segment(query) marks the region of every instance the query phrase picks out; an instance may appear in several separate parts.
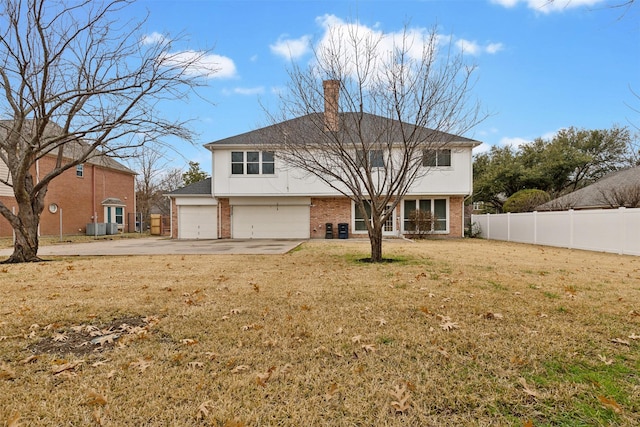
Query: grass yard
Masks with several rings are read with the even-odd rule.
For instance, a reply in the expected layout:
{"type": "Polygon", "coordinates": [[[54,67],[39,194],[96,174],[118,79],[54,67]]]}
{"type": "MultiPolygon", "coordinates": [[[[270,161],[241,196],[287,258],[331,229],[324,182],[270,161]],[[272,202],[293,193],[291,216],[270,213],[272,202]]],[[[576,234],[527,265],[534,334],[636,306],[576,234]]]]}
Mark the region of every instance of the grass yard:
{"type": "Polygon", "coordinates": [[[37,264],[0,266],[0,426],[371,426],[635,426],[640,425],[640,258],[476,240],[385,242],[385,255],[397,261],[380,265],[360,263],[357,259],[368,256],[368,241],[315,241],[283,256],[166,256],[63,258],[37,264]]]}

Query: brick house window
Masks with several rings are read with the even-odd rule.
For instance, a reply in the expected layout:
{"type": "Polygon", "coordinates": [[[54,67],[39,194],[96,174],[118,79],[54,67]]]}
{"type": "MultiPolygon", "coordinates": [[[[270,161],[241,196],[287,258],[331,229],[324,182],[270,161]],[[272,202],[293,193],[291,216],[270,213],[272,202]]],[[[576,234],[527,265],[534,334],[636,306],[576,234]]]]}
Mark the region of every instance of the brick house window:
{"type": "Polygon", "coordinates": [[[448,230],[447,199],[416,199],[412,200],[404,200],[403,205],[403,229],[406,233],[408,231],[410,232],[415,231],[415,225],[411,219],[414,217],[413,213],[417,210],[430,213],[434,216],[430,231],[435,232],[445,232],[448,230]]]}
{"type": "Polygon", "coordinates": [[[233,151],[231,154],[231,173],[234,175],[271,175],[275,174],[275,170],[274,153],[270,151],[249,151],[245,152],[239,151],[233,151]]]}
{"type": "Polygon", "coordinates": [[[84,171],[84,165],[82,164],[80,164],[76,166],[76,176],[79,177],[83,177],[84,171]]]}

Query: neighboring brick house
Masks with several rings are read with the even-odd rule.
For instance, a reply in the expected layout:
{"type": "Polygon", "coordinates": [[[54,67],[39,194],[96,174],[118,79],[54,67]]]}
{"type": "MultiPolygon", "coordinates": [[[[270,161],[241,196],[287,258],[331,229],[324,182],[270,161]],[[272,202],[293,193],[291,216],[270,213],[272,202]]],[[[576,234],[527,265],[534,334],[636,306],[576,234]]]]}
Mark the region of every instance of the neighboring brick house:
{"type": "MultiPolygon", "coordinates": [[[[172,201],[172,237],[180,238],[324,238],[327,233],[326,224],[332,224],[334,238],[339,236],[338,224],[347,224],[349,237],[367,237],[365,220],[352,201],[320,180],[304,172],[279,163],[278,154],[264,149],[269,144],[269,127],[209,143],[204,146],[212,152],[212,178],[208,183],[183,188],[168,194],[172,201]]],[[[464,199],[472,192],[472,149],[481,142],[449,134],[439,133],[438,137],[447,142],[431,152],[425,165],[431,172],[418,178],[397,206],[394,213],[384,227],[383,234],[387,236],[410,234],[409,214],[416,210],[428,211],[436,216],[433,234],[445,237],[463,237],[464,199]]],[[[339,113],[343,115],[358,114],[363,129],[384,127],[386,118],[362,113],[339,113]]],[[[325,123],[347,122],[342,115],[325,111],[325,123]]],[[[283,128],[289,125],[298,126],[313,118],[304,116],[279,124],[283,128]]],[[[332,91],[325,86],[326,98],[338,96],[337,87],[332,91]]],[[[324,105],[337,105],[337,99],[324,105]]]]}
{"type": "MultiPolygon", "coordinates": [[[[62,234],[84,234],[88,223],[96,222],[101,223],[117,223],[119,230],[134,231],[135,223],[130,224],[136,209],[135,202],[135,177],[136,173],[108,156],[97,156],[74,168],[68,170],[52,180],[45,198],[45,207],[40,219],[40,235],[60,235],[60,222],[62,222],[62,234]]],[[[56,157],[51,155],[38,160],[36,168],[33,172],[35,178],[43,176],[55,166],[56,157]]],[[[0,183],[0,200],[9,210],[18,209],[11,187],[0,183]]],[[[0,236],[12,236],[12,228],[4,217],[0,216],[0,236]]],[[[73,158],[73,143],[65,148],[64,157],[73,158]]],[[[8,176],[7,166],[0,161],[0,175],[8,176]]]]}

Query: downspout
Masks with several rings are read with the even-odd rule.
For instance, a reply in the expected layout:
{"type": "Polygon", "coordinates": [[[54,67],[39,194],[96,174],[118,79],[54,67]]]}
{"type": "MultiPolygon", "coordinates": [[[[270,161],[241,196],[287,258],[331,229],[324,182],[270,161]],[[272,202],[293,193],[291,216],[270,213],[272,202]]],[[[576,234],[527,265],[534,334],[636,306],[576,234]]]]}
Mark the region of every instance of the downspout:
{"type": "MultiPolygon", "coordinates": [[[[35,168],[36,166],[36,184],[39,183],[40,179],[39,163],[39,159],[36,159],[35,168]]],[[[40,237],[41,235],[41,228],[40,230],[41,225],[41,221],[39,220],[38,219],[37,236],[40,237]]]]}
{"type": "Polygon", "coordinates": [[[96,181],[95,170],[96,166],[92,164],[92,205],[94,229],[94,237],[97,237],[97,221],[96,200],[96,181]]]}

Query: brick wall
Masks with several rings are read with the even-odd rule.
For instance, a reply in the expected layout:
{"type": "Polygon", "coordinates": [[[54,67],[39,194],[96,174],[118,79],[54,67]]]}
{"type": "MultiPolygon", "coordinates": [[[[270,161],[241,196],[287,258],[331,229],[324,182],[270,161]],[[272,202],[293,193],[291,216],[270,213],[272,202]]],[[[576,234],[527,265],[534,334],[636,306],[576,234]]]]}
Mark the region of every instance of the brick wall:
{"type": "Polygon", "coordinates": [[[177,239],[178,237],[178,209],[176,203],[176,199],[172,197],[171,199],[170,197],[171,203],[171,238],[173,239],[177,239]]]}
{"type": "Polygon", "coordinates": [[[220,216],[218,225],[219,229],[219,237],[223,239],[231,238],[231,209],[230,204],[228,198],[219,198],[218,201],[220,216]]]}
{"type": "Polygon", "coordinates": [[[333,232],[334,238],[338,238],[338,223],[348,223],[351,229],[351,201],[345,197],[338,197],[334,198],[312,198],[310,212],[310,234],[311,238],[325,238],[326,229],[324,224],[329,223],[333,223],[333,232]]]}
{"type": "MultiPolygon", "coordinates": [[[[94,208],[97,215],[97,222],[105,222],[104,215],[104,207],[100,204],[104,199],[112,197],[120,199],[125,206],[124,218],[125,224],[128,220],[129,213],[135,212],[135,200],[134,175],[100,167],[85,163],[83,177],[77,177],[75,168],[66,171],[54,179],[49,185],[42,214],[40,220],[40,234],[44,236],[49,235],[58,235],[60,231],[60,214],[62,210],[62,234],[85,234],[87,223],[93,222],[94,208]],[[58,212],[54,213],[49,212],[48,206],[53,203],[58,205],[58,212]]],[[[40,176],[44,175],[54,167],[55,157],[45,157],[39,161],[40,176]]],[[[0,236],[12,236],[12,229],[3,217],[0,221],[0,236]]],[[[5,206],[10,209],[14,206],[18,209],[14,197],[0,197],[5,206]]]]}
{"type": "Polygon", "coordinates": [[[449,203],[450,213],[449,226],[450,234],[446,237],[456,238],[463,237],[464,233],[463,224],[463,208],[464,198],[460,196],[450,197],[449,203]]]}

